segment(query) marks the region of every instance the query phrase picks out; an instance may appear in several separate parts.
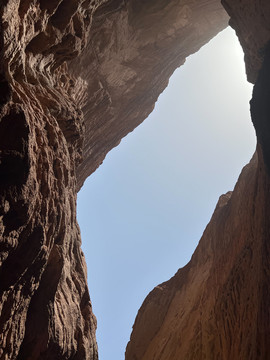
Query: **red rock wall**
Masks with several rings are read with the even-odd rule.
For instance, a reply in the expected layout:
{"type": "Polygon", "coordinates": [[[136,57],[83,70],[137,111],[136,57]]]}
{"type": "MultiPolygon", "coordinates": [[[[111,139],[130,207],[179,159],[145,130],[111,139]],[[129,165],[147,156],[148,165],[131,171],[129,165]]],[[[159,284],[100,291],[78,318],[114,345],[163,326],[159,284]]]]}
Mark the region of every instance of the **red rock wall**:
{"type": "Polygon", "coordinates": [[[269,19],[270,17],[270,3],[265,0],[222,0],[221,2],[228,13],[230,17],[229,23],[235,30],[244,51],[247,77],[250,82],[255,83],[257,78],[258,72],[261,67],[264,56],[264,48],[269,41],[270,35],[269,19]]]}
{"type": "Polygon", "coordinates": [[[269,219],[270,181],[262,162],[261,151],[251,161],[243,170],[234,191],[221,196],[211,219],[190,262],[171,279],[155,288],[145,300],[137,316],[126,354],[126,360],[144,360],[157,359],[161,360],[196,359],[216,359],[225,360],[229,359],[250,360],[270,358],[270,346],[269,335],[270,331],[269,312],[270,299],[269,254],[269,238],[270,234],[269,219]]]}
{"type": "Polygon", "coordinates": [[[95,14],[91,30],[91,37],[82,56],[70,63],[69,67],[75,75],[87,80],[88,86],[88,94],[86,103],[83,109],[85,116],[86,135],[83,150],[83,160],[77,169],[78,183],[79,188],[87,176],[91,174],[100,164],[109,150],[119,144],[120,140],[144,120],[153,109],[159,94],[166,88],[169,78],[175,69],[184,63],[187,56],[197,51],[216,34],[227,26],[228,18],[219,1],[215,0],[201,2],[201,0],[180,2],[176,0],[169,1],[159,0],[146,1],[138,0],[123,1],[118,0],[106,2],[95,14]]]}
{"type": "Polygon", "coordinates": [[[270,116],[269,96],[270,92],[269,42],[270,38],[270,6],[268,1],[236,1],[224,0],[223,4],[231,17],[230,23],[235,29],[245,52],[245,58],[248,80],[256,82],[251,103],[251,113],[258,140],[258,153],[244,169],[233,192],[221,196],[213,215],[190,262],[171,279],[155,288],[147,297],[138,313],[126,352],[126,360],[141,360],[216,359],[263,360],[270,358],[270,309],[270,266],[269,249],[270,227],[269,219],[270,211],[270,146],[269,120],[270,116]]]}
{"type": "Polygon", "coordinates": [[[96,321],[92,312],[86,279],[86,269],[83,255],[80,248],[81,243],[79,230],[76,220],[76,192],[87,176],[99,166],[107,152],[118,143],[120,139],[140,123],[151,111],[160,92],[164,89],[173,70],[184,62],[186,56],[196,51],[227,24],[227,17],[218,0],[204,1],[186,1],[182,4],[175,0],[169,2],[162,0],[157,1],[55,0],[1,0],[0,8],[0,188],[0,359],[36,360],[41,359],[63,359],[94,360],[98,357],[95,336],[96,321]]]}
{"type": "Polygon", "coordinates": [[[81,108],[84,83],[69,76],[64,61],[78,55],[85,44],[93,10],[85,1],[14,1],[2,1],[0,10],[1,26],[1,45],[0,92],[1,96],[0,129],[0,229],[1,240],[0,297],[0,359],[97,359],[97,348],[95,338],[96,319],[93,315],[86,280],[86,266],[80,247],[81,243],[79,230],[76,220],[76,170],[81,158],[82,139],[84,130],[81,108]]]}
{"type": "MultiPolygon", "coordinates": [[[[147,117],[175,68],[184,63],[185,57],[196,51],[227,24],[228,17],[218,0],[155,1],[115,0],[3,0],[0,4],[0,57],[0,348],[0,360],[75,359],[95,360],[98,356],[95,335],[96,321],[92,311],[86,280],[86,270],[76,218],[76,193],[88,175],[98,167],[108,151],[147,117]]],[[[173,278],[155,289],[146,299],[137,317],[126,355],[126,359],[229,359],[270,359],[269,348],[269,180],[267,172],[270,168],[268,144],[269,94],[269,3],[265,0],[222,0],[244,49],[248,79],[257,81],[252,102],[252,116],[260,144],[258,154],[243,172],[234,192],[221,197],[216,210],[190,263],[173,278]]]]}

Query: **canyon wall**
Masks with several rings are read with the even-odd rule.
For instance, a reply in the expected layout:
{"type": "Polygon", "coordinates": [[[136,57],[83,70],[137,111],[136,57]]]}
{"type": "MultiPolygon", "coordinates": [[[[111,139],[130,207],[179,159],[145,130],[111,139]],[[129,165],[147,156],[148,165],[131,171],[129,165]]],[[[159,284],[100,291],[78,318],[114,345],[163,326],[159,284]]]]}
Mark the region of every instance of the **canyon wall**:
{"type": "Polygon", "coordinates": [[[0,5],[0,55],[0,261],[0,360],[19,359],[23,360],[62,359],[94,360],[98,358],[95,336],[96,320],[93,314],[87,285],[85,261],[81,249],[80,233],[76,220],[76,194],[86,177],[98,167],[109,150],[118,144],[122,137],[135,128],[150,113],[159,94],[167,85],[169,77],[176,67],[184,63],[185,57],[196,51],[217,33],[227,26],[228,16],[218,1],[176,1],[62,0],[1,0],[0,5]]]}
{"type": "Polygon", "coordinates": [[[172,279],[158,286],[148,295],[141,308],[136,319],[133,332],[126,353],[126,359],[158,359],[162,360],[195,359],[237,359],[241,360],[270,359],[269,322],[270,287],[269,256],[270,246],[269,242],[270,188],[269,177],[262,163],[260,148],[249,164],[243,169],[234,191],[221,196],[211,219],[190,262],[176,273],[172,279]]]}
{"type": "Polygon", "coordinates": [[[0,6],[0,206],[0,360],[75,359],[97,360],[98,356],[95,336],[96,320],[93,314],[87,285],[85,261],[81,249],[80,233],[76,220],[76,194],[86,178],[101,164],[108,151],[147,117],[176,67],[183,64],[187,56],[197,51],[216,34],[227,26],[228,14],[244,49],[248,79],[255,82],[260,68],[252,103],[252,115],[259,141],[258,153],[241,176],[234,192],[221,197],[214,215],[190,263],[172,279],[153,290],[139,311],[126,355],[126,359],[193,359],[214,358],[265,359],[269,357],[269,347],[266,336],[269,331],[269,284],[268,241],[269,195],[268,106],[269,6],[266,0],[223,1],[227,14],[219,0],[148,0],[2,0],[0,6]]]}
{"type": "Polygon", "coordinates": [[[269,217],[270,211],[269,175],[270,171],[270,134],[269,130],[270,108],[269,102],[270,88],[270,47],[269,43],[270,35],[269,21],[270,17],[270,4],[265,1],[230,1],[224,0],[223,3],[231,18],[229,22],[235,29],[245,53],[247,77],[250,81],[255,82],[252,99],[250,103],[252,120],[256,131],[258,142],[257,150],[252,160],[243,170],[233,191],[221,196],[211,219],[190,262],[176,273],[170,280],[158,286],[147,296],[138,313],[126,352],[126,360],[141,360],[216,359],[223,360],[232,359],[247,360],[270,359],[270,306],[270,247],[269,243],[270,229],[269,217]]]}
{"type": "Polygon", "coordinates": [[[158,97],[168,84],[168,80],[175,69],[184,63],[187,56],[197,51],[228,24],[228,16],[218,0],[202,1],[155,0],[149,1],[136,0],[122,1],[105,2],[96,12],[92,22],[90,38],[82,55],[69,63],[69,68],[76,78],[81,77],[87,80],[87,98],[83,108],[85,123],[85,135],[83,147],[83,160],[77,169],[78,189],[86,178],[100,165],[109,150],[119,144],[120,140],[142,122],[151,112],[158,97]]]}

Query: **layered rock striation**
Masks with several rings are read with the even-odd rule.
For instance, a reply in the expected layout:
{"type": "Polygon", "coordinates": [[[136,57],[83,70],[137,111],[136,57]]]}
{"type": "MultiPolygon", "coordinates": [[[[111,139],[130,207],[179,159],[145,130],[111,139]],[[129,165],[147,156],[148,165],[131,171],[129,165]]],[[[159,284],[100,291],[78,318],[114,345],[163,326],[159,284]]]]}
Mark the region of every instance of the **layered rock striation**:
{"type": "Polygon", "coordinates": [[[218,0],[204,1],[203,6],[201,1],[155,0],[147,1],[137,0],[121,1],[108,1],[97,10],[93,19],[90,38],[83,54],[69,63],[69,67],[76,78],[79,76],[87,80],[87,99],[83,109],[86,133],[83,149],[83,160],[77,169],[78,189],[82,184],[84,179],[94,171],[100,164],[109,150],[119,144],[120,140],[144,120],[153,109],[159,94],[166,88],[169,78],[175,69],[184,63],[187,56],[195,52],[228,24],[228,17],[218,0]]]}
{"type": "MultiPolygon", "coordinates": [[[[108,151],[147,117],[175,68],[184,63],[186,57],[196,51],[227,25],[228,16],[219,0],[148,0],[2,0],[0,4],[0,285],[0,360],[74,359],[81,360],[96,360],[98,356],[95,336],[96,320],[93,314],[87,285],[85,261],[81,249],[80,233],[76,220],[76,194],[86,178],[100,165],[108,151]]],[[[254,82],[261,67],[252,102],[252,116],[259,140],[258,153],[243,172],[233,193],[223,196],[191,262],[172,279],[156,288],[149,296],[139,312],[126,354],[127,359],[194,359],[213,358],[265,359],[269,357],[269,346],[266,334],[269,333],[269,270],[268,255],[269,181],[266,169],[270,169],[268,145],[268,82],[269,5],[267,1],[242,1],[224,0],[223,4],[231,18],[230,23],[236,30],[245,53],[248,78],[254,82]]]]}
{"type": "Polygon", "coordinates": [[[65,61],[79,54],[85,45],[86,35],[90,28],[92,7],[84,1],[63,2],[59,1],[2,1],[0,9],[1,27],[1,75],[0,91],[1,95],[0,130],[0,232],[1,239],[0,296],[0,359],[97,359],[97,349],[95,337],[96,320],[93,315],[86,280],[86,270],[84,258],[80,248],[80,234],[76,219],[76,170],[81,158],[84,127],[81,107],[85,84],[81,80],[73,79],[68,72],[65,61]]]}

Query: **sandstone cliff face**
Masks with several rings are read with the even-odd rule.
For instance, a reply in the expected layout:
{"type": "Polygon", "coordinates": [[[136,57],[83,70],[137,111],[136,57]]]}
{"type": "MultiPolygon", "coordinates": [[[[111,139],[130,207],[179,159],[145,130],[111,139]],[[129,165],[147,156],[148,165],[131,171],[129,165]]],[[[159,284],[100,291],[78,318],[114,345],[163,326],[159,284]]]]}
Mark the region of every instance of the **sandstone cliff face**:
{"type": "Polygon", "coordinates": [[[0,82],[0,252],[0,359],[87,359],[97,359],[97,347],[95,339],[96,320],[92,312],[90,299],[86,282],[86,269],[83,255],[80,249],[80,235],[76,219],[76,192],[86,178],[102,161],[106,153],[146,117],[152,109],[159,94],[165,87],[173,70],[184,62],[186,56],[195,51],[226,26],[227,16],[218,0],[200,1],[163,1],[50,0],[3,0],[0,4],[0,35],[1,43],[0,82]]]}
{"type": "Polygon", "coordinates": [[[270,184],[260,151],[243,170],[234,191],[221,196],[211,219],[189,264],[179,270],[173,278],[157,287],[148,295],[137,316],[130,342],[127,347],[126,359],[157,359],[161,360],[192,359],[238,359],[242,360],[253,359],[269,359],[270,353],[269,331],[270,333],[269,312],[270,295],[269,290],[270,281],[269,272],[269,214],[270,184]]]}
{"type": "MultiPolygon", "coordinates": [[[[76,193],[87,176],[99,166],[108,151],[139,124],[150,113],[159,94],[165,87],[172,72],[185,61],[185,57],[196,51],[227,24],[228,17],[218,0],[170,0],[109,0],[3,0],[0,4],[1,38],[0,87],[0,347],[0,359],[79,359],[94,360],[98,358],[95,337],[96,321],[92,311],[86,280],[86,269],[83,255],[80,249],[80,235],[76,219],[76,193]]],[[[267,45],[270,38],[269,17],[269,3],[265,0],[223,0],[245,52],[248,78],[254,82],[265,57],[265,62],[255,87],[252,103],[252,116],[260,144],[258,154],[244,171],[234,192],[221,198],[214,215],[190,263],[172,279],[153,290],[139,312],[127,352],[127,359],[210,359],[265,359],[269,358],[269,244],[269,180],[265,168],[270,169],[268,145],[269,93],[269,51],[267,45]]]]}
{"type": "Polygon", "coordinates": [[[69,67],[76,77],[80,76],[88,81],[88,94],[86,103],[84,107],[86,134],[83,149],[83,160],[77,172],[79,188],[87,176],[91,174],[100,164],[109,150],[119,144],[120,140],[144,120],[152,110],[159,95],[167,86],[169,78],[175,69],[184,63],[187,56],[195,52],[221,30],[227,26],[228,18],[219,1],[214,0],[201,2],[200,0],[193,1],[163,0],[140,1],[136,0],[124,1],[110,1],[97,10],[93,19],[90,39],[82,56],[70,63],[69,67]]]}
{"type": "Polygon", "coordinates": [[[248,80],[256,81],[251,102],[251,113],[258,140],[258,151],[248,166],[243,171],[233,192],[222,196],[197,248],[190,262],[171,279],[155,288],[147,297],[138,313],[126,352],[126,360],[180,359],[270,359],[269,291],[270,279],[269,237],[270,233],[269,218],[269,191],[270,187],[269,176],[270,162],[269,137],[269,120],[270,114],[269,97],[270,91],[269,48],[270,30],[269,26],[270,4],[265,1],[235,1],[223,0],[224,5],[231,17],[230,23],[235,28],[244,50],[248,80]]]}
{"type": "Polygon", "coordinates": [[[86,270],[83,256],[80,249],[80,237],[76,219],[76,183],[75,170],[80,160],[83,129],[83,117],[80,108],[82,102],[81,97],[84,86],[80,80],[73,80],[67,72],[65,61],[78,54],[85,43],[90,24],[91,6],[84,6],[82,1],[65,2],[57,1],[3,1],[1,5],[1,62],[0,165],[0,231],[1,237],[0,300],[0,359],[97,359],[95,336],[95,319],[92,313],[90,300],[86,283],[86,270]]]}
{"type": "Polygon", "coordinates": [[[221,0],[222,4],[227,11],[230,17],[229,23],[235,30],[244,51],[247,77],[250,82],[255,83],[259,70],[261,67],[264,56],[264,49],[269,41],[270,29],[269,25],[270,11],[270,3],[264,0],[260,1],[256,0],[255,1],[249,0],[221,0]]]}

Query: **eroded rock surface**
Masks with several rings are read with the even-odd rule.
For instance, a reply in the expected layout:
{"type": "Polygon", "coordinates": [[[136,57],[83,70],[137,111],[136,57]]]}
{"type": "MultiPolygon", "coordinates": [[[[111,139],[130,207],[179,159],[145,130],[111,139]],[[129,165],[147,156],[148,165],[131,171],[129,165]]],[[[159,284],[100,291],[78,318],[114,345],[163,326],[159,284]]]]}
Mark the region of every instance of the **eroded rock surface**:
{"type": "Polygon", "coordinates": [[[230,24],[235,30],[244,51],[247,77],[250,82],[255,83],[256,80],[263,61],[265,52],[264,51],[270,39],[270,28],[269,24],[270,14],[270,3],[265,0],[221,0],[222,3],[230,16],[230,24]]]}
{"type": "Polygon", "coordinates": [[[145,300],[137,316],[130,342],[127,347],[126,360],[144,360],[157,359],[161,360],[196,359],[217,359],[221,360],[234,359],[244,360],[266,359],[270,358],[270,343],[269,339],[270,325],[269,320],[270,288],[269,265],[269,249],[270,182],[262,159],[261,150],[243,170],[234,191],[221,196],[214,213],[191,260],[184,268],[180,269],[172,279],[156,287],[145,300]]]}
{"type": "Polygon", "coordinates": [[[177,1],[61,0],[2,0],[0,4],[1,38],[0,87],[0,300],[0,360],[67,359],[94,360],[98,357],[95,336],[96,321],[92,311],[87,285],[85,262],[80,248],[81,240],[76,218],[76,192],[86,178],[102,161],[107,152],[119,142],[121,138],[138,125],[151,111],[160,92],[164,89],[173,70],[184,62],[186,56],[196,51],[207,41],[226,26],[228,18],[218,0],[202,1],[197,0],[177,1]]]}
{"type": "Polygon", "coordinates": [[[171,279],[155,288],[147,297],[138,313],[126,352],[126,360],[139,360],[217,359],[264,360],[270,358],[269,324],[270,310],[270,295],[269,291],[270,281],[269,237],[270,233],[269,213],[270,179],[270,135],[269,128],[270,108],[269,104],[270,88],[269,42],[270,38],[269,20],[270,16],[270,6],[268,1],[238,1],[222,0],[231,18],[230,23],[235,29],[244,50],[247,74],[248,79],[255,83],[251,105],[251,113],[258,140],[258,151],[248,166],[244,168],[233,192],[221,196],[211,220],[190,262],[171,279]]]}
{"type": "MultiPolygon", "coordinates": [[[[86,278],[86,270],[76,218],[76,193],[88,175],[98,167],[109,150],[118,144],[121,138],[143,121],[152,110],[158,96],[166,86],[173,71],[184,62],[186,57],[197,50],[227,25],[228,17],[218,0],[148,0],[2,0],[0,4],[1,31],[0,100],[0,360],[74,359],[81,360],[94,360],[98,359],[95,335],[96,321],[92,311],[86,278]]],[[[153,290],[139,312],[126,356],[128,360],[179,359],[270,359],[269,343],[269,176],[265,170],[270,168],[268,145],[269,93],[269,2],[265,0],[222,0],[244,49],[248,79],[253,81],[257,80],[252,103],[252,116],[259,141],[258,154],[244,170],[233,193],[222,196],[216,210],[190,263],[172,279],[153,290]]]]}
{"type": "Polygon", "coordinates": [[[186,1],[173,0],[169,1],[159,0],[143,1],[134,0],[124,1],[110,1],[97,10],[94,17],[91,32],[91,36],[85,51],[79,59],[75,59],[69,66],[75,75],[87,79],[88,87],[87,101],[83,109],[85,116],[86,135],[83,150],[83,160],[77,170],[79,188],[82,184],[84,179],[94,171],[100,164],[109,150],[117,145],[121,139],[131,131],[145,119],[153,109],[158,96],[167,86],[169,78],[175,69],[184,63],[187,56],[195,52],[221,30],[227,26],[228,18],[219,1],[214,0],[201,2],[200,0],[186,1]]]}
{"type": "Polygon", "coordinates": [[[2,1],[0,10],[1,22],[1,58],[0,79],[1,109],[0,118],[0,231],[1,237],[0,300],[0,359],[97,359],[97,348],[95,338],[96,321],[93,315],[86,280],[86,269],[83,255],[80,249],[80,235],[76,220],[76,169],[81,157],[82,138],[84,129],[81,108],[84,85],[82,81],[70,78],[64,61],[78,55],[84,46],[90,26],[93,7],[85,1],[2,1]]]}

